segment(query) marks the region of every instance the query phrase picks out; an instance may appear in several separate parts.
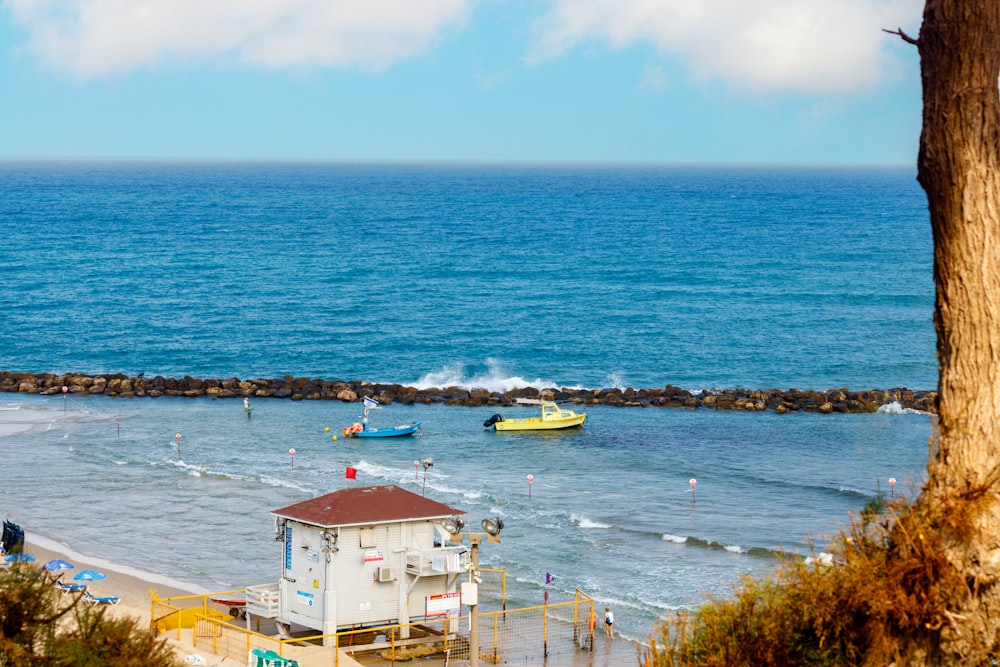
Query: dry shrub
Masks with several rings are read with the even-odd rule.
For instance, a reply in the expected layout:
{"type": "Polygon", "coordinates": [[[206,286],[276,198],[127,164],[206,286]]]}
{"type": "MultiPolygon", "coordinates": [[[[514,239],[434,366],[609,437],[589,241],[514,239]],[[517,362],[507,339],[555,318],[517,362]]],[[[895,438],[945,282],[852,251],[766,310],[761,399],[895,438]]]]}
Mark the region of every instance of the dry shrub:
{"type": "Polygon", "coordinates": [[[742,578],[731,599],[711,600],[696,612],[680,614],[659,623],[641,660],[648,667],[798,665],[856,665],[870,667],[890,665],[916,646],[930,648],[940,628],[948,622],[949,609],[955,609],[971,592],[960,572],[947,560],[944,534],[956,539],[968,531],[970,510],[960,502],[932,508],[909,505],[902,500],[883,508],[868,506],[828,549],[834,561],[823,565],[819,559],[786,558],[771,577],[761,580],[742,578]]]}
{"type": "Polygon", "coordinates": [[[180,663],[168,644],[140,625],[138,619],[113,617],[106,608],[82,603],[80,594],[64,594],[55,587],[53,577],[47,572],[30,564],[16,563],[7,568],[0,568],[0,667],[27,667],[37,665],[57,667],[174,667],[180,663]]]}

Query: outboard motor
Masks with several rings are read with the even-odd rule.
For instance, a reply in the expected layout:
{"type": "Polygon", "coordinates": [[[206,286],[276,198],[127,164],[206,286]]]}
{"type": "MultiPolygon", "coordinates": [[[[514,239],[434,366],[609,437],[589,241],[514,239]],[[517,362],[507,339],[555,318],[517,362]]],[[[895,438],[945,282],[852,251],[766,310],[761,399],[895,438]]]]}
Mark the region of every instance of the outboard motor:
{"type": "Polygon", "coordinates": [[[504,418],[502,414],[494,414],[494,415],[485,421],[484,420],[483,427],[488,428],[499,422],[504,421],[504,418]]]}

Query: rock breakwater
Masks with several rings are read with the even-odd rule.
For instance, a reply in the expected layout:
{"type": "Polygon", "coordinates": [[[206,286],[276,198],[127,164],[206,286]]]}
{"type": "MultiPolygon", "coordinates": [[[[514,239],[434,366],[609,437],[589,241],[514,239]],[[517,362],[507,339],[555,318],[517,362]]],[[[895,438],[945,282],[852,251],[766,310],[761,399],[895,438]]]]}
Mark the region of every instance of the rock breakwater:
{"type": "Polygon", "coordinates": [[[900,388],[853,391],[843,388],[822,391],[791,389],[714,389],[694,392],[670,385],[653,389],[536,389],[530,387],[503,392],[457,387],[419,389],[402,385],[304,378],[291,376],[263,379],[215,379],[150,377],[119,374],[88,375],[82,374],[25,373],[0,371],[0,392],[51,395],[63,393],[97,395],[126,398],[156,397],[265,398],[300,400],[333,400],[353,403],[370,396],[383,404],[443,404],[469,406],[506,406],[514,404],[518,398],[544,398],[582,405],[603,405],[627,407],[667,407],[697,409],[791,412],[844,413],[874,412],[881,406],[897,403],[903,408],[936,413],[936,392],[900,388]]]}

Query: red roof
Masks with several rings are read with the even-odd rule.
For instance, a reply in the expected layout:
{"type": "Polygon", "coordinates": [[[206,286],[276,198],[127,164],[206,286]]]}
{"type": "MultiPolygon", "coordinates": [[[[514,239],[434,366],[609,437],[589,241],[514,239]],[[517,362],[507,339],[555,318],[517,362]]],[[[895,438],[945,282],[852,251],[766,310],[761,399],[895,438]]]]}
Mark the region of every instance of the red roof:
{"type": "Polygon", "coordinates": [[[395,486],[376,486],[344,489],[272,511],[275,515],[322,527],[380,523],[407,520],[444,518],[467,513],[395,486]]]}

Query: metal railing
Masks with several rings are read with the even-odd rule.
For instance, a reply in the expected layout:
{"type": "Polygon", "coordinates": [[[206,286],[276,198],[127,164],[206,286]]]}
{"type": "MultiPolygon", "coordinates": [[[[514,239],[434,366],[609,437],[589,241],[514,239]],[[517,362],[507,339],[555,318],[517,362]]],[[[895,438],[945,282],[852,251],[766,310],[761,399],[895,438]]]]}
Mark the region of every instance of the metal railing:
{"type": "MultiPolygon", "coordinates": [[[[253,649],[271,650],[284,658],[296,660],[301,667],[337,667],[370,657],[393,661],[436,655],[443,656],[449,661],[468,662],[470,655],[470,616],[453,615],[414,622],[346,630],[330,634],[297,633],[291,637],[274,636],[239,625],[229,612],[222,613],[227,596],[241,595],[243,590],[160,599],[151,591],[152,604],[151,629],[156,633],[176,631],[178,640],[182,638],[182,628],[191,628],[192,646],[242,663],[253,649]]],[[[516,609],[506,609],[506,576],[502,580],[504,606],[502,610],[479,613],[479,659],[485,663],[522,662],[527,664],[570,652],[593,651],[596,613],[593,598],[577,589],[572,600],[516,609]]]]}

